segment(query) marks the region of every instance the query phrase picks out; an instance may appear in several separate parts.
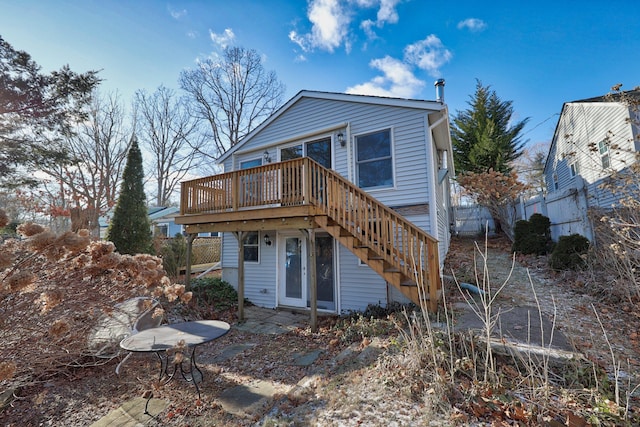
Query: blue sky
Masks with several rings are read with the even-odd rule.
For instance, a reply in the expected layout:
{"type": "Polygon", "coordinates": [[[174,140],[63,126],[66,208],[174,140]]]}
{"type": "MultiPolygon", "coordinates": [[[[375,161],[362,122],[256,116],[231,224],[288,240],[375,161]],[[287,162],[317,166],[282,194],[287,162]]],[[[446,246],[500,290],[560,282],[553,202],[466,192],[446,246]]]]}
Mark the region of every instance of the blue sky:
{"type": "Polygon", "coordinates": [[[532,144],[550,140],[563,103],[604,94],[617,82],[628,90],[640,84],[640,1],[507,1],[340,0],[261,0],[161,1],[65,0],[0,0],[0,35],[16,48],[27,51],[47,72],[69,64],[74,71],[101,70],[104,90],[118,90],[127,101],[137,89],[155,90],[160,84],[175,88],[181,69],[192,67],[197,59],[217,55],[226,44],[255,49],[264,56],[266,69],[274,70],[287,87],[286,100],[302,89],[432,99],[436,98],[433,83],[438,77],[446,80],[445,99],[452,114],[466,108],[477,79],[493,87],[502,99],[513,101],[517,119],[531,117],[524,136],[532,144]]]}

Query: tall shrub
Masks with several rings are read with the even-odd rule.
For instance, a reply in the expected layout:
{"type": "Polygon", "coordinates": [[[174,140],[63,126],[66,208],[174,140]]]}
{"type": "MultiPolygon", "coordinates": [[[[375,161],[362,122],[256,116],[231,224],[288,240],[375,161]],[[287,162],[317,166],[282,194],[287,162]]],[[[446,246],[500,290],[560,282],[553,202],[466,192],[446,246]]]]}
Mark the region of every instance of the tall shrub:
{"type": "Polygon", "coordinates": [[[577,234],[572,234],[568,236],[560,236],[558,242],[552,251],[550,262],[551,267],[555,270],[577,269],[585,266],[585,257],[589,248],[589,240],[584,236],[577,234]]]}
{"type": "Polygon", "coordinates": [[[113,242],[118,252],[122,254],[153,253],[151,225],[148,215],[143,182],[144,176],[142,162],[142,156],[135,134],[131,139],[131,145],[128,153],[126,165],[124,171],[120,194],[108,231],[108,240],[113,242]]]}
{"type": "Polygon", "coordinates": [[[550,222],[549,218],[543,215],[536,213],[531,216],[529,220],[521,220],[517,221],[514,230],[514,242],[512,247],[512,251],[524,254],[531,254],[542,255],[548,253],[552,246],[550,227],[550,222]]]}

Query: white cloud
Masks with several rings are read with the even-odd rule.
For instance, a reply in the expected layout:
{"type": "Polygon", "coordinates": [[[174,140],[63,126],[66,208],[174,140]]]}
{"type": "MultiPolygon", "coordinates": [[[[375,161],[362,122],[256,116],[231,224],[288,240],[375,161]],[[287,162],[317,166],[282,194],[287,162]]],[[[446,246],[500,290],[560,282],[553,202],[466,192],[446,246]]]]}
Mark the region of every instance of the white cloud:
{"type": "Polygon", "coordinates": [[[298,45],[306,52],[312,51],[316,48],[331,52],[343,45],[348,53],[351,48],[351,26],[353,17],[362,9],[368,9],[377,8],[376,18],[363,19],[359,26],[369,39],[377,38],[374,27],[381,28],[387,23],[395,24],[400,20],[395,6],[403,0],[310,0],[306,16],[311,24],[311,30],[307,33],[301,33],[295,30],[289,32],[289,39],[298,45]]]}
{"type": "Polygon", "coordinates": [[[431,35],[422,40],[405,47],[402,60],[388,56],[373,60],[368,64],[373,68],[379,70],[381,74],[364,83],[347,88],[347,93],[408,98],[413,98],[419,95],[425,85],[425,81],[420,79],[416,75],[416,69],[424,71],[434,77],[439,77],[439,68],[451,60],[453,55],[442,43],[436,35],[431,35]]]}
{"type": "Polygon", "coordinates": [[[313,0],[309,3],[308,12],[308,18],[312,25],[311,32],[306,34],[300,34],[295,31],[289,32],[289,39],[300,46],[305,51],[309,51],[318,48],[332,52],[343,43],[347,35],[350,19],[343,9],[338,0],[313,0]]]}
{"type": "Polygon", "coordinates": [[[414,65],[423,70],[433,77],[440,77],[440,67],[444,65],[450,61],[453,55],[448,49],[446,49],[438,37],[432,34],[425,39],[412,44],[405,47],[404,52],[404,58],[405,62],[414,65]]]}
{"type": "Polygon", "coordinates": [[[398,22],[399,18],[396,7],[400,0],[380,0],[380,8],[377,14],[377,21],[379,26],[385,23],[390,23],[394,24],[398,22]]]}
{"type": "Polygon", "coordinates": [[[382,58],[372,60],[369,65],[373,68],[377,69],[382,72],[382,76],[376,76],[368,82],[347,88],[346,93],[356,94],[393,97],[410,98],[415,97],[422,89],[425,83],[416,77],[411,69],[411,65],[390,56],[386,56],[382,58]]]}
{"type": "Polygon", "coordinates": [[[221,48],[225,48],[235,39],[235,35],[231,28],[227,28],[221,33],[216,33],[209,29],[209,34],[211,39],[213,43],[221,47],[221,48]]]}
{"type": "Polygon", "coordinates": [[[173,18],[177,20],[187,15],[187,10],[185,9],[179,10],[175,10],[169,6],[168,9],[171,16],[173,18]]]}
{"type": "Polygon", "coordinates": [[[482,31],[486,29],[487,25],[483,20],[475,18],[468,18],[462,21],[457,24],[457,29],[467,29],[472,32],[478,32],[482,31]]]}
{"type": "Polygon", "coordinates": [[[365,33],[366,34],[368,39],[376,39],[377,35],[373,29],[373,28],[376,24],[376,22],[372,20],[368,19],[361,22],[360,27],[365,33]]]}

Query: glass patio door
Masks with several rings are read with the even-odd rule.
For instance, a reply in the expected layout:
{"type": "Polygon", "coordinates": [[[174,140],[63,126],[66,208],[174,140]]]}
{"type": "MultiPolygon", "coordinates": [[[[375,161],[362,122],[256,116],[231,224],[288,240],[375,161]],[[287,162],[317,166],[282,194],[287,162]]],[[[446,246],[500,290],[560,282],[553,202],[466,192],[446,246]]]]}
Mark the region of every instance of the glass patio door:
{"type": "Polygon", "coordinates": [[[296,233],[281,233],[278,235],[279,295],[279,303],[283,305],[298,307],[304,307],[307,299],[307,295],[306,262],[307,258],[306,249],[306,239],[298,232],[296,233]]]}
{"type": "MultiPolygon", "coordinates": [[[[281,148],[280,153],[280,161],[283,161],[300,158],[305,156],[309,157],[323,166],[327,168],[331,168],[331,138],[327,138],[308,142],[287,147],[281,148]]],[[[284,170],[282,180],[282,199],[285,205],[295,204],[302,200],[302,177],[300,171],[284,170]]]]}

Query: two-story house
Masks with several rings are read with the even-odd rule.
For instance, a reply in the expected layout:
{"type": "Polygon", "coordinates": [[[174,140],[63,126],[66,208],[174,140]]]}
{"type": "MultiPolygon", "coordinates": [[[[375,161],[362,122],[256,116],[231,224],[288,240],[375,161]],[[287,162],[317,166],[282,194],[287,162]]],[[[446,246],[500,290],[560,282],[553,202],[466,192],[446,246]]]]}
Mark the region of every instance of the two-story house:
{"type": "MultiPolygon", "coordinates": [[[[182,183],[180,214],[176,219],[190,236],[200,232],[223,232],[222,266],[224,279],[236,287],[240,295],[258,306],[309,309],[313,320],[317,310],[335,313],[364,309],[370,304],[385,305],[393,301],[425,303],[434,310],[441,291],[440,276],[441,265],[449,245],[450,210],[449,177],[453,176],[448,111],[444,102],[307,91],[301,91],[218,160],[225,168],[222,174],[182,183]]],[[[437,88],[442,89],[443,81],[438,81],[437,88]]]]}
{"type": "Polygon", "coordinates": [[[591,207],[610,208],[618,203],[621,193],[612,192],[601,184],[615,172],[623,171],[635,161],[636,155],[640,148],[638,137],[638,113],[633,104],[640,98],[640,91],[635,90],[609,96],[603,96],[564,103],[551,143],[544,169],[545,180],[547,185],[547,210],[542,212],[552,220],[552,233],[554,237],[578,232],[591,238],[592,233],[588,224],[586,210],[591,207]]]}

